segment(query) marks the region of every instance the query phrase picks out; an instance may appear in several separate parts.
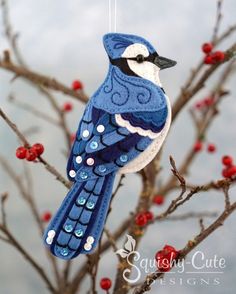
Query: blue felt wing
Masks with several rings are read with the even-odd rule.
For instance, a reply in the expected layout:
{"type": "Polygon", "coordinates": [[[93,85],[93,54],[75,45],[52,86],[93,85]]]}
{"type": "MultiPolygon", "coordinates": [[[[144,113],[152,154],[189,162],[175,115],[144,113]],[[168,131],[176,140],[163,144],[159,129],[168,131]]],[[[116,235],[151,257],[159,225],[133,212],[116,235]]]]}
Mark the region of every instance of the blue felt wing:
{"type": "Polygon", "coordinates": [[[168,111],[167,107],[166,107],[154,112],[137,112],[125,113],[121,114],[122,118],[129,121],[130,124],[135,127],[140,127],[144,130],[150,130],[155,133],[159,133],[163,128],[166,122],[168,111]]]}
{"type": "MultiPolygon", "coordinates": [[[[98,176],[104,176],[119,169],[132,160],[147,148],[152,141],[150,138],[141,136],[137,133],[131,133],[124,127],[120,127],[115,120],[115,115],[96,108],[89,104],[86,109],[78,130],[76,137],[69,159],[67,169],[68,176],[70,180],[74,181],[75,179],[80,181],[85,180],[94,179],[98,176]]],[[[142,124],[145,120],[139,117],[139,123],[142,124]]],[[[158,125],[158,131],[162,128],[158,125]]],[[[146,124],[149,122],[146,119],[146,124]]]]}

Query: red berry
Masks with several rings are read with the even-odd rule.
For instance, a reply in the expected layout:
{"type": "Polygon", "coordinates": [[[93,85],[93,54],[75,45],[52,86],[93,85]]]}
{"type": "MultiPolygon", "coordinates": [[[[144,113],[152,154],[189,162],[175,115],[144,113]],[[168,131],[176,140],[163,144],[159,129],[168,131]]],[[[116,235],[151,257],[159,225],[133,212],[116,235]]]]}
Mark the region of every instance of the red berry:
{"type": "Polygon", "coordinates": [[[66,102],[65,104],[64,102],[63,109],[64,112],[69,112],[73,110],[73,106],[72,103],[68,102],[66,102]]]}
{"type": "Polygon", "coordinates": [[[222,161],[223,165],[228,166],[226,167],[232,166],[233,162],[233,158],[230,156],[227,155],[222,157],[222,161]]]}
{"type": "Polygon", "coordinates": [[[72,135],[71,133],[70,139],[72,143],[74,142],[76,138],[76,134],[74,132],[72,135]]]}
{"type": "Polygon", "coordinates": [[[224,52],[220,51],[217,51],[212,54],[212,58],[214,62],[221,62],[225,59],[225,55],[224,52]]]}
{"type": "Polygon", "coordinates": [[[216,146],[213,144],[208,144],[207,149],[209,153],[214,153],[216,150],[216,146]]]}
{"type": "Polygon", "coordinates": [[[151,211],[147,211],[146,210],[145,215],[147,219],[147,221],[152,221],[154,218],[154,216],[152,212],[151,211]]]}
{"type": "Polygon", "coordinates": [[[228,167],[228,169],[227,173],[229,178],[230,178],[236,175],[236,166],[230,166],[232,167],[228,167]]]}
{"type": "Polygon", "coordinates": [[[77,80],[74,80],[72,84],[72,89],[76,91],[77,90],[82,90],[83,88],[83,83],[82,85],[81,81],[77,80]]]}
{"type": "Polygon", "coordinates": [[[38,156],[36,152],[37,151],[35,151],[31,148],[27,150],[26,155],[26,160],[29,161],[34,161],[38,156]]]}
{"type": "Polygon", "coordinates": [[[205,106],[209,106],[208,107],[214,104],[214,98],[212,97],[208,97],[204,99],[204,102],[205,106]]]}
{"type": "Polygon", "coordinates": [[[170,270],[173,264],[172,264],[174,260],[178,257],[179,253],[175,248],[169,245],[165,245],[163,249],[157,252],[155,256],[157,268],[161,271],[164,272],[166,272],[170,270]]]}
{"type": "Polygon", "coordinates": [[[16,150],[16,157],[19,159],[25,159],[27,150],[25,147],[18,147],[16,150]]]}
{"type": "Polygon", "coordinates": [[[135,218],[135,222],[137,226],[144,226],[146,225],[148,220],[145,213],[138,213],[135,218]]]}
{"type": "Polygon", "coordinates": [[[222,172],[222,176],[225,178],[229,178],[230,177],[228,171],[228,167],[227,167],[223,169],[222,172]]]}
{"type": "Polygon", "coordinates": [[[37,143],[33,145],[31,149],[38,155],[36,156],[40,156],[44,151],[44,147],[41,143],[37,143]]]}
{"type": "Polygon", "coordinates": [[[155,203],[157,205],[162,205],[164,203],[164,199],[165,200],[163,195],[155,195],[153,199],[153,203],[155,203]]]}
{"type": "Polygon", "coordinates": [[[195,151],[193,152],[198,152],[202,150],[203,145],[201,141],[197,141],[194,145],[193,150],[195,151]]]}
{"type": "Polygon", "coordinates": [[[207,54],[208,54],[212,51],[213,47],[214,46],[210,43],[204,43],[202,46],[202,51],[207,54]]]}
{"type": "Polygon", "coordinates": [[[214,59],[213,61],[212,55],[206,55],[204,59],[204,64],[213,64],[214,63],[214,59]]]}
{"type": "Polygon", "coordinates": [[[197,109],[201,109],[204,105],[203,101],[198,101],[197,103],[196,101],[195,108],[197,109]]]}
{"type": "Polygon", "coordinates": [[[47,211],[43,213],[41,218],[43,222],[47,222],[50,221],[50,220],[52,216],[51,212],[47,211]]]}
{"type": "Polygon", "coordinates": [[[102,278],[100,281],[100,285],[101,289],[105,290],[109,290],[111,288],[112,284],[111,280],[109,278],[105,277],[106,278],[102,278]]]}

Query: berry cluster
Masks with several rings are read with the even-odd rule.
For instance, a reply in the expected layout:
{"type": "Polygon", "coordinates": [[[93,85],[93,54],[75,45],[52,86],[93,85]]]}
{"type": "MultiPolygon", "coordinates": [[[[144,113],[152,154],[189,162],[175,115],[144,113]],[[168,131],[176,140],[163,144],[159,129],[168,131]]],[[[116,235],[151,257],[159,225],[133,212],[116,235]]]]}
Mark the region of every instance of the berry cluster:
{"type": "Polygon", "coordinates": [[[100,280],[100,285],[101,289],[105,290],[106,291],[107,291],[111,288],[112,284],[112,282],[109,278],[105,277],[100,280]]]}
{"type": "Polygon", "coordinates": [[[225,57],[225,56],[224,52],[220,51],[218,51],[212,52],[213,48],[213,44],[209,43],[204,43],[202,46],[202,51],[206,54],[204,58],[204,63],[207,64],[211,65],[216,64],[220,62],[224,61],[225,57]]]}
{"type": "Polygon", "coordinates": [[[158,251],[155,256],[156,264],[157,268],[162,272],[167,272],[171,269],[173,265],[173,261],[176,260],[179,254],[179,251],[178,251],[173,247],[169,245],[165,245],[162,250],[158,251]]]}
{"type": "Polygon", "coordinates": [[[21,146],[16,149],[16,157],[19,159],[26,159],[28,161],[33,161],[41,155],[44,151],[44,147],[41,143],[37,143],[32,146],[33,147],[28,148],[21,146]]]}
{"type": "Polygon", "coordinates": [[[215,102],[215,100],[214,96],[209,96],[207,97],[206,97],[196,102],[194,108],[199,111],[202,112],[204,112],[208,110],[210,106],[211,107],[215,102]]]}
{"type": "Polygon", "coordinates": [[[222,171],[222,176],[225,178],[231,178],[235,176],[236,174],[236,165],[234,165],[233,158],[231,156],[227,155],[222,157],[222,162],[224,166],[223,170],[222,171]]]}
{"type": "MultiPolygon", "coordinates": [[[[201,141],[199,140],[195,142],[193,147],[193,151],[196,153],[202,151],[204,146],[204,143],[201,141]]],[[[216,150],[216,145],[212,143],[208,143],[207,145],[207,149],[206,149],[208,153],[214,153],[216,150]]]]}
{"type": "Polygon", "coordinates": [[[138,226],[144,227],[145,226],[150,222],[153,220],[154,216],[152,212],[151,211],[147,211],[145,212],[141,212],[136,215],[135,220],[135,224],[138,226]]]}

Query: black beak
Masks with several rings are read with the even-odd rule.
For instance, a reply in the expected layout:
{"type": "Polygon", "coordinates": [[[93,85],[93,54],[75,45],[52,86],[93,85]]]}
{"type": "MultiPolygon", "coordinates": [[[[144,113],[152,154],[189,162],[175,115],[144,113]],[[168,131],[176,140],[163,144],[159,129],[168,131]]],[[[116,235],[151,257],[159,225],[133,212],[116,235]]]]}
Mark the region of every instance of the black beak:
{"type": "Polygon", "coordinates": [[[161,70],[164,69],[175,66],[177,63],[176,61],[160,56],[156,56],[154,60],[154,64],[156,64],[161,70]]]}

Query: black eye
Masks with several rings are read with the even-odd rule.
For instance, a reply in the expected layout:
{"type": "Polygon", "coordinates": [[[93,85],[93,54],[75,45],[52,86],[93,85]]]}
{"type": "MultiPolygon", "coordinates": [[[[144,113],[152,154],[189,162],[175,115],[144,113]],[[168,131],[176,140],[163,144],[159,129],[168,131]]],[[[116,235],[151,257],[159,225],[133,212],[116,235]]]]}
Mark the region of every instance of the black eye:
{"type": "Polygon", "coordinates": [[[136,56],[136,60],[138,63],[142,63],[145,59],[145,57],[141,54],[140,54],[136,56]]]}

